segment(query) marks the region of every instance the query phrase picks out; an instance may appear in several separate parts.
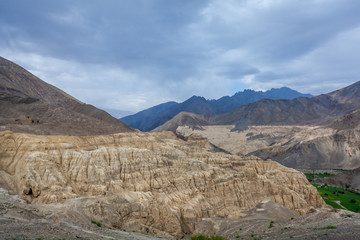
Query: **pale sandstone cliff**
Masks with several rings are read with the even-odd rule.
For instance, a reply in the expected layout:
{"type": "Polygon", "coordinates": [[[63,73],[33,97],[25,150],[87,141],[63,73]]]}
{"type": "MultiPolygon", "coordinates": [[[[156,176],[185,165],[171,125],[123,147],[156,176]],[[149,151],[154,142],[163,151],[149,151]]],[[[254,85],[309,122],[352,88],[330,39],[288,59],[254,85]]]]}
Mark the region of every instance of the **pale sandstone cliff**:
{"type": "Polygon", "coordinates": [[[304,215],[313,208],[321,207],[325,204],[314,187],[310,184],[302,173],[269,160],[265,161],[255,157],[243,157],[207,151],[209,145],[206,141],[197,139],[185,141],[179,140],[171,132],[155,133],[125,133],[112,135],[91,137],[59,136],[40,136],[0,131],[0,185],[36,204],[46,203],[59,208],[63,213],[83,221],[94,219],[106,226],[138,231],[151,234],[165,234],[178,237],[196,232],[202,219],[215,217],[236,219],[265,199],[270,200],[304,215]]]}

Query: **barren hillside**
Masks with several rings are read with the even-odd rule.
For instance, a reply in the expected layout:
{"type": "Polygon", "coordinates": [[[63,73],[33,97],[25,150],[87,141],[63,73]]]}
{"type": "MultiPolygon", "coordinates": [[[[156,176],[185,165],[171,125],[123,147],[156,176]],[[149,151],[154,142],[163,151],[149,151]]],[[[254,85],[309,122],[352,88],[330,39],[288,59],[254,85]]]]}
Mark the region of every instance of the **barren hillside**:
{"type": "Polygon", "coordinates": [[[360,167],[360,153],[358,146],[360,136],[358,131],[351,130],[347,129],[339,131],[333,128],[318,126],[251,126],[242,131],[232,131],[234,125],[226,126],[220,126],[203,126],[202,128],[194,129],[184,126],[177,128],[177,134],[187,137],[194,135],[198,135],[207,139],[216,146],[237,155],[255,155],[263,159],[269,158],[282,164],[288,167],[301,168],[321,168],[352,169],[360,167]]]}
{"type": "Polygon", "coordinates": [[[86,135],[105,134],[134,131],[134,130],[120,121],[114,118],[107,113],[90,105],[81,102],[57,88],[43,81],[21,67],[5,59],[0,57],[0,125],[2,129],[8,129],[14,131],[41,134],[86,135]]]}
{"type": "Polygon", "coordinates": [[[201,231],[200,224],[204,218],[213,219],[234,219],[247,215],[246,211],[250,210],[263,200],[270,200],[300,214],[305,214],[313,209],[324,206],[324,201],[302,173],[290,169],[270,160],[264,161],[255,157],[243,157],[220,153],[213,153],[205,150],[210,146],[207,141],[198,139],[185,141],[180,140],[170,132],[146,134],[142,133],[126,133],[113,135],[92,137],[42,136],[14,133],[6,131],[0,134],[1,149],[0,176],[1,186],[35,204],[49,204],[60,203],[67,207],[60,212],[65,216],[69,216],[79,222],[87,223],[91,219],[101,222],[104,226],[130,230],[154,235],[173,236],[179,237],[201,231]]]}

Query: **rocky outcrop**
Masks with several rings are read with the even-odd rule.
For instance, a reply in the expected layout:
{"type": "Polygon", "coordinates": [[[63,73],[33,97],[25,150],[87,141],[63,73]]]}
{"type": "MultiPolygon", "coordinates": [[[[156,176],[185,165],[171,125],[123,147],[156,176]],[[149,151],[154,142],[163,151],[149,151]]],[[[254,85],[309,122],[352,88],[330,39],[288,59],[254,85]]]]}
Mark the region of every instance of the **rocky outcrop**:
{"type": "Polygon", "coordinates": [[[61,136],[41,136],[15,133],[5,131],[0,133],[0,185],[36,204],[44,203],[49,204],[61,203],[69,206],[70,210],[64,213],[80,219],[94,219],[107,226],[153,234],[165,233],[169,236],[180,236],[194,232],[202,218],[222,218],[235,219],[241,217],[245,211],[255,207],[258,203],[267,199],[304,215],[313,208],[324,206],[324,202],[315,189],[300,172],[290,169],[270,160],[264,161],[256,157],[243,157],[207,151],[209,145],[207,141],[198,139],[183,141],[170,132],[156,133],[125,133],[105,136],[87,137],[61,136]]]}
{"type": "Polygon", "coordinates": [[[352,169],[360,167],[360,148],[359,150],[360,133],[359,128],[338,130],[330,127],[318,126],[249,126],[246,130],[240,131],[232,131],[233,125],[227,126],[204,126],[200,129],[195,129],[185,126],[178,127],[176,131],[178,135],[186,137],[194,135],[200,136],[209,140],[212,144],[233,154],[242,155],[254,155],[264,159],[269,158],[282,164],[288,167],[299,168],[317,168],[352,169]]]}

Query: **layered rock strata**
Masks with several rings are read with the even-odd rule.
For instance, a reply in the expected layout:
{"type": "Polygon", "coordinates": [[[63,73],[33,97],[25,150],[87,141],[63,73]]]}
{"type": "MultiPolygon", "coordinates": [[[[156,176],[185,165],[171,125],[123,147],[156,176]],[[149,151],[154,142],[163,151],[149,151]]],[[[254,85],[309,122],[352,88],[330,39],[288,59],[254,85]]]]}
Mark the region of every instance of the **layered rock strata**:
{"type": "Polygon", "coordinates": [[[19,195],[34,204],[51,204],[55,206],[68,206],[64,214],[85,221],[92,219],[99,221],[105,226],[159,235],[180,237],[197,231],[198,224],[205,218],[221,218],[236,219],[244,215],[246,211],[253,208],[260,202],[266,199],[303,214],[314,208],[321,207],[325,204],[314,187],[309,183],[304,175],[296,170],[290,169],[270,160],[264,161],[256,157],[242,157],[219,152],[215,153],[209,151],[210,146],[207,141],[199,139],[183,141],[170,132],[154,133],[128,133],[91,137],[59,136],[43,136],[15,133],[3,130],[0,134],[0,185],[19,195]]]}

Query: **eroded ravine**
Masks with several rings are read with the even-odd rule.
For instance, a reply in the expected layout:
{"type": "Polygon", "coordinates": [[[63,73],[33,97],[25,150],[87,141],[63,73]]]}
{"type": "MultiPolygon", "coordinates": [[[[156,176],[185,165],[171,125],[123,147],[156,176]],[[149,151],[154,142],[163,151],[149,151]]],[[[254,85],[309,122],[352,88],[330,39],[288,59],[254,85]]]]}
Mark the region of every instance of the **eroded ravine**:
{"type": "Polygon", "coordinates": [[[21,196],[35,204],[50,204],[57,206],[62,205],[60,214],[83,221],[90,218],[101,222],[106,226],[136,231],[155,235],[161,233],[171,236],[180,236],[195,232],[202,218],[221,218],[236,219],[265,199],[270,200],[304,215],[313,208],[322,207],[324,203],[314,187],[310,184],[302,173],[290,169],[270,160],[264,161],[256,157],[243,157],[220,153],[214,153],[207,150],[208,143],[202,139],[182,141],[170,132],[156,133],[125,133],[112,135],[85,137],[63,136],[43,136],[6,132],[0,132],[1,149],[0,174],[0,183],[12,192],[21,196]]]}

